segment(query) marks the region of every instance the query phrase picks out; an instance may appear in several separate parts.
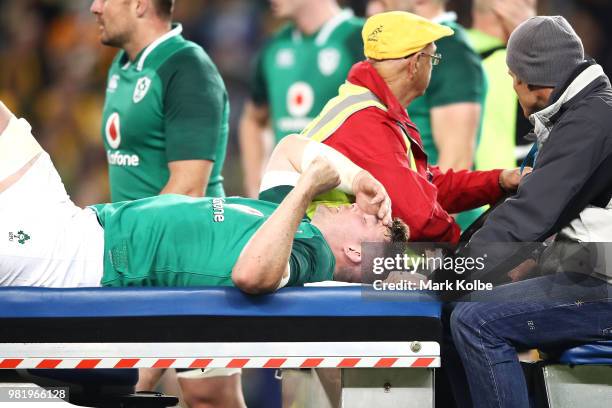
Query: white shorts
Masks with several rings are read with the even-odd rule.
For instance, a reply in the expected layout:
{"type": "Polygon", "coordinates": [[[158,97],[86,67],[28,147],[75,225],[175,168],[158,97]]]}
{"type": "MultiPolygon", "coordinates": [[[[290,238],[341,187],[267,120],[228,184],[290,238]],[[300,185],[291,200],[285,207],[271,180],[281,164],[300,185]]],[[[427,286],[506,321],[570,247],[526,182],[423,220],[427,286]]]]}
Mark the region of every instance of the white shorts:
{"type": "Polygon", "coordinates": [[[48,154],[43,151],[29,170],[14,184],[0,194],[0,286],[78,287],[92,287],[99,286],[102,278],[104,242],[103,231],[93,210],[79,208],[70,199],[60,178],[48,154]]]}
{"type": "Polygon", "coordinates": [[[198,379],[216,377],[224,377],[242,373],[242,368],[205,368],[203,369],[195,369],[183,371],[184,370],[178,371],[177,369],[177,377],[184,379],[198,379]]]}

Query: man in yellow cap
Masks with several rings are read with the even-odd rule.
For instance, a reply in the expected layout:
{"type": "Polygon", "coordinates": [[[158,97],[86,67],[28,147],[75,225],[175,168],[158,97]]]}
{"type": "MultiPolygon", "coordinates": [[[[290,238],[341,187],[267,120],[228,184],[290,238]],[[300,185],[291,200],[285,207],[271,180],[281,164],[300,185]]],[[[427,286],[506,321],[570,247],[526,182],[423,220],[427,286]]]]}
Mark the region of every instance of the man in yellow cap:
{"type": "MultiPolygon", "coordinates": [[[[375,15],[367,20],[362,33],[366,60],[353,66],[344,85],[339,89],[339,95],[327,104],[316,119],[305,128],[302,134],[331,146],[374,175],[386,188],[393,202],[393,214],[409,224],[412,241],[458,242],[461,230],[449,213],[456,213],[498,201],[505,192],[515,190],[521,177],[513,170],[493,170],[485,172],[453,171],[442,172],[436,167],[429,166],[418,129],[411,121],[405,109],[415,98],[424,94],[431,77],[432,66],[441,62],[442,56],[436,53],[436,40],[453,34],[453,30],[410,13],[394,11],[375,15]]],[[[321,200],[332,201],[347,199],[337,192],[321,200]]]]}
{"type": "MultiPolygon", "coordinates": [[[[483,107],[488,86],[484,73],[481,59],[470,44],[464,28],[457,21],[457,14],[447,10],[448,0],[368,0],[368,11],[371,15],[385,11],[405,11],[413,13],[450,28],[454,31],[454,35],[435,41],[439,51],[444,57],[444,63],[434,69],[429,87],[424,95],[414,100],[408,109],[409,115],[419,129],[429,162],[440,167],[443,171],[448,169],[461,170],[474,168],[474,160],[476,148],[480,144],[483,107]]],[[[480,209],[457,214],[456,219],[464,231],[481,213],[480,209]]]]}

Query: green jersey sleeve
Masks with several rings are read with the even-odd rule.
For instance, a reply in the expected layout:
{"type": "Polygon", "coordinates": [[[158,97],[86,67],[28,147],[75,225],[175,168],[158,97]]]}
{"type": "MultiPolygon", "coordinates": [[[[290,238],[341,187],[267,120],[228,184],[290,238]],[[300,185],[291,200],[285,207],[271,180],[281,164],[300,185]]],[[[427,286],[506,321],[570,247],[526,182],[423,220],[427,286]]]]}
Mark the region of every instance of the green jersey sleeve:
{"type": "Polygon", "coordinates": [[[354,19],[349,23],[353,26],[353,31],[347,37],[347,41],[346,45],[352,56],[352,60],[356,62],[363,60],[365,58],[364,51],[364,47],[361,32],[363,27],[364,21],[361,19],[354,19]]]}
{"type": "Polygon", "coordinates": [[[158,72],[161,79],[164,84],[164,121],[166,144],[166,157],[168,162],[180,160],[217,160],[217,146],[226,126],[224,122],[227,118],[226,112],[227,96],[224,84],[219,73],[213,63],[201,49],[194,47],[190,47],[180,50],[161,66],[158,72]]]}
{"type": "Polygon", "coordinates": [[[258,198],[259,200],[266,201],[278,204],[280,204],[284,199],[292,190],[295,186],[287,185],[280,185],[265,190],[260,192],[258,198]]]}
{"type": "Polygon", "coordinates": [[[442,106],[455,103],[470,102],[483,103],[485,91],[485,78],[480,58],[471,47],[463,30],[452,25],[456,35],[436,41],[438,51],[442,56],[441,64],[432,68],[436,71],[432,78],[426,96],[430,107],[442,106]]]}
{"type": "Polygon", "coordinates": [[[319,231],[308,222],[301,223],[297,234],[294,240],[289,261],[290,273],[290,277],[287,286],[299,286],[305,283],[325,281],[333,279],[333,274],[335,266],[335,258],[329,246],[319,231]]]}

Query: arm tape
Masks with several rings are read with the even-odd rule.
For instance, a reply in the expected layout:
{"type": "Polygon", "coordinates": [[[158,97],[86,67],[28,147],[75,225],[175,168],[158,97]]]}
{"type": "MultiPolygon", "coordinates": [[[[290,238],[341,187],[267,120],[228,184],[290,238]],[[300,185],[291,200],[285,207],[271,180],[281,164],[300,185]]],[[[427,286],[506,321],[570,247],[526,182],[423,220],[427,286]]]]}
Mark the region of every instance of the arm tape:
{"type": "Polygon", "coordinates": [[[364,170],[352,162],[346,157],[334,149],[326,145],[310,140],[304,149],[301,164],[302,172],[305,172],[313,161],[318,157],[326,158],[329,161],[340,176],[341,183],[337,188],[343,192],[349,194],[354,194],[353,187],[353,182],[356,176],[364,170]]]}

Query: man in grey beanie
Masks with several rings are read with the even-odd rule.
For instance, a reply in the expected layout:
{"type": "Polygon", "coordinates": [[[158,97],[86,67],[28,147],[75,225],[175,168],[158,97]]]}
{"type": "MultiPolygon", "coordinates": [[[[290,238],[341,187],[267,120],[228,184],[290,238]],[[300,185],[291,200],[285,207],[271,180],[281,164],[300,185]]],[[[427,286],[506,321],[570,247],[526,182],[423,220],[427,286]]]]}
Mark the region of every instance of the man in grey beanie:
{"type": "Polygon", "coordinates": [[[451,337],[445,344],[445,361],[458,405],[468,407],[530,407],[527,387],[517,355],[518,351],[532,349],[551,351],[612,338],[604,328],[612,327],[612,270],[592,261],[612,254],[612,92],[609,79],[594,61],[585,59],[582,42],[568,22],[561,16],[539,16],[527,20],[514,31],[509,39],[507,61],[514,88],[524,112],[534,126],[535,143],[530,155],[534,171],[523,178],[516,194],[497,207],[470,240],[462,255],[476,257],[486,253],[487,259],[485,269],[467,278],[499,282],[506,278],[509,270],[525,261],[534,252],[518,250],[520,243],[541,243],[554,236],[554,240],[537,260],[532,260],[541,276],[499,286],[487,293],[474,293],[453,307],[449,319],[451,337]]]}
{"type": "Polygon", "coordinates": [[[511,35],[508,43],[507,64],[511,71],[517,76],[529,84],[537,86],[554,88],[562,84],[585,59],[583,46],[581,41],[569,23],[561,16],[541,16],[531,18],[520,25],[511,35]]]}

